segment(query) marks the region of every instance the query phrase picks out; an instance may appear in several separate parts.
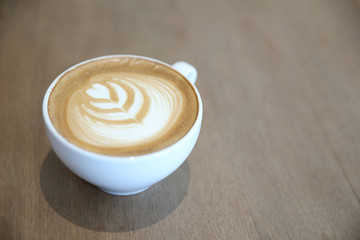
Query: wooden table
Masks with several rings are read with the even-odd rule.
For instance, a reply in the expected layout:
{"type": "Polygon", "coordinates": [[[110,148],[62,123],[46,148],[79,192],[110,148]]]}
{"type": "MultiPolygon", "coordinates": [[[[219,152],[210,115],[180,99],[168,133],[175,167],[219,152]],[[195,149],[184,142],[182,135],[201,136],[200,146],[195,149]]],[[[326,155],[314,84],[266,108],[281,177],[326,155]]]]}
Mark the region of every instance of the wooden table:
{"type": "Polygon", "coordinates": [[[0,239],[278,239],[360,239],[360,9],[355,0],[340,0],[267,1],[263,0],[189,1],[95,1],[84,0],[70,1],[24,1],[2,0],[0,7],[0,239]],[[45,134],[41,110],[42,99],[46,89],[56,76],[72,65],[88,58],[119,53],[127,53],[148,56],[172,63],[178,60],[185,60],[197,67],[199,74],[197,86],[203,98],[204,108],[203,126],[197,145],[185,163],[172,175],[141,194],[128,197],[119,197],[106,194],[72,174],[59,160],[52,150],[45,134]]]}

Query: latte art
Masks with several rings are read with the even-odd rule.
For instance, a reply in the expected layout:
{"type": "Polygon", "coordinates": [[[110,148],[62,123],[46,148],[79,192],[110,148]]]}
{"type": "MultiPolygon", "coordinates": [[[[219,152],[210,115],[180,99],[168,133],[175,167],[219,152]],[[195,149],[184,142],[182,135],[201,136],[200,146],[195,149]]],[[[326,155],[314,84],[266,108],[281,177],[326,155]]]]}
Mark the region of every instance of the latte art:
{"type": "Polygon", "coordinates": [[[181,94],[173,85],[163,79],[136,73],[103,73],[92,77],[87,84],[83,86],[72,94],[69,99],[67,109],[67,119],[68,125],[73,134],[82,141],[92,145],[100,145],[106,147],[121,147],[142,144],[152,141],[164,134],[170,129],[181,113],[183,101],[181,94]]]}
{"type": "Polygon", "coordinates": [[[160,63],[145,59],[133,57],[108,57],[110,58],[96,59],[76,66],[68,70],[58,78],[49,96],[48,111],[52,123],[60,135],[64,137],[67,141],[83,149],[102,154],[116,156],[132,156],[150,153],[163,149],[177,142],[189,132],[196,120],[199,108],[196,92],[190,83],[180,74],[170,67],[160,63]]]}

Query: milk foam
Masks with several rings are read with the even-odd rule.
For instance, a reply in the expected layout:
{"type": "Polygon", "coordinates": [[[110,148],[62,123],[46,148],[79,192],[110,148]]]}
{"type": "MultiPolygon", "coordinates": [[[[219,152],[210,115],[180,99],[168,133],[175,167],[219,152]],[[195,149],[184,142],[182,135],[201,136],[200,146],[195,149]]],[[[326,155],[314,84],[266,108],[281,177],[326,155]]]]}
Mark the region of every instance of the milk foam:
{"type": "Polygon", "coordinates": [[[183,101],[181,93],[170,82],[157,77],[134,73],[102,73],[92,77],[87,84],[78,89],[71,95],[67,104],[66,115],[68,125],[73,135],[82,141],[92,145],[108,147],[120,147],[133,146],[151,141],[155,138],[159,138],[169,130],[177,119],[182,111],[183,101]]]}

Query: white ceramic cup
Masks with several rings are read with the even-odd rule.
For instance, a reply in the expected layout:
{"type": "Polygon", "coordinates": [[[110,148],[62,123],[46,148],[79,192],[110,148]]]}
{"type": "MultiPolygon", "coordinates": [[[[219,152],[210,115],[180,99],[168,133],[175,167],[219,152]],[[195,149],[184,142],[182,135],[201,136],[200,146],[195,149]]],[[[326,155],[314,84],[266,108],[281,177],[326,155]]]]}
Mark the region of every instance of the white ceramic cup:
{"type": "Polygon", "coordinates": [[[108,193],[118,195],[129,195],[138,193],[144,191],[152,185],[162,180],[176,170],[186,159],[192,150],[198,138],[201,126],[203,113],[203,107],[200,95],[194,84],[197,77],[197,72],[195,68],[186,62],[178,62],[171,66],[158,60],[140,56],[126,55],[112,55],[92,59],[82,62],[70,68],[58,76],[52,83],[46,91],[43,102],[43,115],[47,134],[53,149],[62,162],[73,172],[81,178],[108,193]],[[48,112],[48,104],[50,93],[59,79],[67,72],[85,63],[99,59],[109,58],[111,57],[133,57],[146,59],[169,66],[183,75],[192,84],[197,96],[199,106],[198,113],[196,120],[189,132],[182,138],[173,144],[161,150],[152,153],[134,156],[112,156],[91,152],[81,148],[71,143],[58,133],[50,120],[48,112]]]}

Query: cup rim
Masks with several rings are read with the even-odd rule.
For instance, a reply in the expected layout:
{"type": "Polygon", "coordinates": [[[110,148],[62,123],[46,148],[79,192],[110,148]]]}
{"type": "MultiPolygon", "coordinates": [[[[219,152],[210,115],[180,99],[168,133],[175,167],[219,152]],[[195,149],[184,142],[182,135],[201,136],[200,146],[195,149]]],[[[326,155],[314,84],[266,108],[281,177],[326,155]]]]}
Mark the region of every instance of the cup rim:
{"type": "Polygon", "coordinates": [[[201,97],[195,85],[190,82],[187,78],[169,64],[153,58],[136,55],[126,54],[117,54],[113,55],[108,55],[91,58],[80,62],[68,68],[60,74],[52,81],[50,85],[47,89],[44,96],[42,106],[42,110],[44,122],[47,128],[60,142],[73,150],[90,157],[97,157],[97,159],[108,160],[112,161],[127,160],[135,160],[147,159],[161,155],[171,151],[175,147],[183,142],[190,135],[194,132],[199,124],[201,124],[203,112],[203,107],[201,97]],[[48,113],[48,103],[50,95],[52,91],[56,84],[63,75],[72,70],[86,63],[102,59],[111,58],[114,57],[120,57],[139,58],[155,62],[166,66],[170,68],[174,71],[180,74],[189,84],[193,89],[196,95],[198,103],[198,110],[195,122],[193,124],[188,132],[181,138],[174,143],[168,146],[157,151],[138,155],[126,155],[124,156],[108,155],[90,151],[80,147],[69,141],[59,133],[52,123],[48,113]]]}

